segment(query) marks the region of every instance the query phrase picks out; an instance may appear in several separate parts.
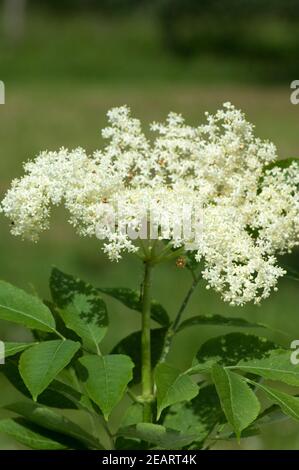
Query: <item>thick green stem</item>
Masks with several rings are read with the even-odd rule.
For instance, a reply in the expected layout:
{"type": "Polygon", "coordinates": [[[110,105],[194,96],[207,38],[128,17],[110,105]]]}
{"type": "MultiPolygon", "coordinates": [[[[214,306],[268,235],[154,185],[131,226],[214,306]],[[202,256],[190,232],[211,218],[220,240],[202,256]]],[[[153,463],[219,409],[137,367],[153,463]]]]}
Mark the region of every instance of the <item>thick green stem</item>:
{"type": "Polygon", "coordinates": [[[152,422],[152,403],[153,387],[152,382],[151,359],[151,316],[150,318],[151,310],[151,276],[152,266],[150,261],[146,260],[144,263],[144,276],[142,294],[142,334],[141,338],[142,356],[142,399],[144,404],[143,417],[144,422],[152,422]]]}

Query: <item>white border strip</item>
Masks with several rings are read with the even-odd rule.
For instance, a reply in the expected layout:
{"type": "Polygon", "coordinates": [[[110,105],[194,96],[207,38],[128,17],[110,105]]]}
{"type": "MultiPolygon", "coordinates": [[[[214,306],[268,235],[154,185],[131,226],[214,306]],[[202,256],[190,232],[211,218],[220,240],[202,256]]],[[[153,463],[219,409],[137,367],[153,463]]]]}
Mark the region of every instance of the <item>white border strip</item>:
{"type": "Polygon", "coordinates": [[[3,81],[0,81],[0,104],[5,104],[5,86],[3,81]]]}
{"type": "Polygon", "coordinates": [[[5,346],[4,342],[0,341],[0,365],[6,364],[5,363],[5,346]]]}

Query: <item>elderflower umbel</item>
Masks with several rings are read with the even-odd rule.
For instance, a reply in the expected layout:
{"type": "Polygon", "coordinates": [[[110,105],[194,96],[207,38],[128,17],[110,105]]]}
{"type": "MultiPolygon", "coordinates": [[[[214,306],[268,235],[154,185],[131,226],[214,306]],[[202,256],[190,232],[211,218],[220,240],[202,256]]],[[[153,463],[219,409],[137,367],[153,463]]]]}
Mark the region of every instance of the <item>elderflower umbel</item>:
{"type": "Polygon", "coordinates": [[[289,251],[298,244],[299,212],[299,167],[295,162],[286,168],[275,167],[276,149],[273,144],[255,137],[252,125],[247,122],[243,114],[228,102],[214,115],[206,114],[207,122],[197,128],[186,125],[181,115],[170,113],[165,123],[153,123],[150,129],[158,135],[152,143],[142,133],[140,121],[132,118],[127,107],[114,108],[108,112],[109,126],[101,132],[109,144],[89,157],[81,147],[70,151],[63,148],[56,152],[43,152],[33,161],[25,164],[25,176],[13,182],[2,203],[2,210],[13,222],[12,233],[36,241],[42,231],[48,228],[51,205],[64,204],[70,215],[70,222],[81,235],[104,239],[103,248],[111,260],[119,260],[123,251],[134,252],[139,249],[123,227],[140,230],[140,222],[144,214],[156,214],[156,223],[161,227],[166,220],[170,226],[166,236],[162,229],[160,236],[171,240],[175,247],[184,246],[195,251],[197,260],[203,263],[203,276],[209,286],[221,293],[223,299],[234,305],[241,305],[250,301],[258,302],[267,297],[285,271],[278,266],[276,256],[289,251]],[[200,213],[202,220],[201,233],[191,237],[189,232],[178,234],[175,226],[179,217],[178,207],[193,207],[192,218],[196,221],[200,213]],[[108,222],[118,209],[116,229],[112,231],[108,222]]]}

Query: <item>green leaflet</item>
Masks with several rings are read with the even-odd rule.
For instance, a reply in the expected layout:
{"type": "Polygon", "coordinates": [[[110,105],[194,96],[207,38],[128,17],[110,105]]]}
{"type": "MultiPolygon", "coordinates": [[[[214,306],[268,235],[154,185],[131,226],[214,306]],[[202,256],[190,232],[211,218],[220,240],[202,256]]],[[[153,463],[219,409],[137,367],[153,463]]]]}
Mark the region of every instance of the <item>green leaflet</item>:
{"type": "Polygon", "coordinates": [[[6,406],[5,408],[21,416],[27,420],[43,428],[69,436],[81,442],[83,447],[101,449],[102,447],[97,439],[85,431],[75,423],[63,416],[59,415],[51,409],[29,402],[20,402],[6,406]]]}
{"type": "Polygon", "coordinates": [[[242,430],[249,426],[258,416],[260,409],[260,405],[255,395],[242,377],[216,364],[212,368],[212,377],[216,387],[217,392],[219,396],[222,407],[228,421],[231,424],[238,439],[240,438],[242,430]]]}
{"type": "Polygon", "coordinates": [[[236,367],[237,368],[245,372],[259,375],[267,379],[269,379],[283,382],[290,385],[299,386],[299,365],[295,365],[291,363],[291,351],[278,350],[273,352],[270,356],[260,359],[255,359],[248,361],[244,360],[239,362],[236,367]]]}
{"type": "Polygon", "coordinates": [[[24,291],[10,284],[0,280],[0,319],[24,325],[29,328],[49,332],[55,332],[55,321],[49,309],[37,297],[30,295],[24,291]]]}
{"type": "MultiPolygon", "coordinates": [[[[49,386],[47,390],[39,397],[39,402],[49,406],[49,400],[54,394],[53,401],[55,396],[60,397],[59,402],[70,403],[68,407],[74,409],[78,409],[94,413],[95,411],[94,407],[92,403],[88,397],[77,390],[71,386],[62,382],[58,380],[54,380],[49,386]],[[42,396],[42,399],[47,392],[48,403],[45,403],[45,400],[42,402],[40,400],[42,396]]],[[[55,407],[55,405],[51,405],[55,407]]]]}
{"type": "Polygon", "coordinates": [[[110,414],[113,409],[118,403],[124,395],[127,385],[131,381],[134,364],[127,355],[116,355],[97,356],[93,355],[83,356],[79,361],[82,366],[79,370],[79,375],[91,400],[99,406],[106,420],[108,420],[110,414]]]}
{"type": "Polygon", "coordinates": [[[75,354],[80,349],[80,344],[69,340],[55,340],[53,341],[46,341],[35,346],[34,346],[22,353],[19,364],[19,368],[21,376],[26,386],[30,392],[34,400],[36,401],[38,396],[43,392],[63,368],[67,366],[75,354]]]}
{"type": "Polygon", "coordinates": [[[262,425],[276,422],[287,419],[286,415],[285,415],[277,404],[273,404],[268,407],[263,411],[260,413],[256,421],[257,425],[259,426],[263,426],[262,425]]]}
{"type": "Polygon", "coordinates": [[[165,363],[162,363],[157,366],[155,373],[155,379],[157,390],[157,419],[159,419],[162,411],[167,407],[176,403],[183,401],[191,400],[193,398],[197,395],[199,389],[189,376],[183,373],[179,370],[165,363]]]}
{"type": "Polygon", "coordinates": [[[260,383],[254,384],[263,391],[268,397],[272,401],[278,405],[285,414],[299,421],[299,398],[285,393],[277,390],[273,388],[260,383]]]}
{"type": "Polygon", "coordinates": [[[261,358],[269,355],[271,350],[273,350],[279,347],[274,343],[265,338],[243,333],[231,333],[210,339],[201,346],[196,356],[198,363],[204,366],[206,362],[212,363],[213,362],[229,366],[230,365],[236,365],[241,360],[245,358],[249,360],[257,358],[261,358]]]}
{"type": "Polygon", "coordinates": [[[163,423],[165,427],[180,431],[184,434],[192,434],[196,435],[196,440],[192,443],[191,448],[197,449],[202,447],[202,443],[208,436],[216,425],[217,424],[226,422],[220,403],[219,398],[214,385],[208,385],[200,389],[196,397],[189,401],[171,406],[167,411],[163,423]]]}
{"type": "Polygon", "coordinates": [[[134,424],[138,424],[138,423],[143,421],[143,407],[141,403],[133,402],[127,409],[121,421],[121,427],[126,427],[134,424]]]}
{"type": "Polygon", "coordinates": [[[190,375],[205,374],[209,374],[211,371],[212,366],[216,363],[217,363],[217,361],[215,357],[210,358],[212,359],[207,359],[205,362],[196,364],[196,359],[194,362],[195,365],[191,366],[186,372],[186,374],[190,375]]]}
{"type": "Polygon", "coordinates": [[[67,327],[75,332],[78,336],[82,338],[84,346],[90,351],[99,353],[99,344],[107,332],[108,320],[107,308],[97,289],[81,280],[62,272],[55,267],[52,271],[50,279],[50,288],[53,300],[59,308],[59,313],[64,322],[67,327]]]}
{"type": "Polygon", "coordinates": [[[60,310],[59,313],[64,322],[67,327],[75,332],[82,340],[84,348],[91,352],[100,353],[99,345],[106,333],[107,329],[106,327],[100,327],[85,321],[78,313],[78,311],[72,306],[65,310],[60,310]]]}
{"type": "MultiPolygon", "coordinates": [[[[64,392],[70,388],[68,386],[54,379],[45,391],[39,395],[37,399],[38,403],[46,405],[46,406],[64,409],[74,409],[78,408],[77,403],[75,403],[74,398],[80,399],[81,394],[72,389],[72,393],[76,396],[71,398],[72,394],[64,392]]],[[[31,394],[25,385],[20,375],[17,362],[13,358],[8,358],[3,366],[1,366],[1,371],[10,383],[22,394],[27,398],[31,398],[31,394]]]]}
{"type": "MultiPolygon", "coordinates": [[[[140,292],[127,288],[97,288],[100,292],[110,296],[119,301],[127,307],[133,310],[140,312],[142,311],[142,304],[140,296],[140,292]]],[[[169,326],[170,322],[169,317],[166,311],[163,306],[154,300],[151,300],[151,318],[162,326],[169,326]]]]}
{"type": "Polygon", "coordinates": [[[5,342],[4,345],[5,345],[5,349],[4,354],[2,354],[0,349],[0,361],[11,356],[13,356],[38,343],[23,343],[9,342],[5,342]]]}
{"type": "Polygon", "coordinates": [[[249,322],[243,318],[233,317],[225,317],[217,314],[215,315],[199,315],[191,317],[182,322],[177,330],[180,331],[186,328],[191,327],[198,325],[205,326],[223,326],[243,328],[243,327],[248,328],[266,328],[266,326],[260,323],[255,323],[249,322]]]}
{"type": "Polygon", "coordinates": [[[143,441],[147,441],[158,446],[163,449],[179,449],[186,446],[196,439],[196,434],[185,435],[177,430],[168,429],[163,426],[155,424],[147,423],[139,423],[139,424],[126,427],[119,430],[117,434],[124,437],[131,438],[139,439],[143,441]]]}
{"type": "Polygon", "coordinates": [[[33,425],[27,421],[23,419],[5,419],[0,421],[0,432],[4,433],[18,441],[20,443],[32,449],[39,450],[61,450],[70,448],[68,443],[60,441],[58,436],[53,436],[45,431],[38,427],[33,425]]]}

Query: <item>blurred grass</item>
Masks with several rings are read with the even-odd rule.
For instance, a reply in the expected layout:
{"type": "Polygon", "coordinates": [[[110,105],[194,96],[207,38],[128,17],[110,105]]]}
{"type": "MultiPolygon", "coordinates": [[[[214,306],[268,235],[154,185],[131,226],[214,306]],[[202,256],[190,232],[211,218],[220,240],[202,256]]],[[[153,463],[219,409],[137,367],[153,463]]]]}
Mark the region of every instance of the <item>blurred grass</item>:
{"type": "MultiPolygon", "coordinates": [[[[105,125],[105,113],[110,107],[125,104],[131,106],[133,114],[142,119],[145,126],[153,120],[163,119],[170,110],[183,113],[189,123],[202,123],[205,110],[214,111],[227,99],[245,111],[250,121],[255,122],[257,135],[273,140],[278,147],[280,157],[298,156],[298,109],[289,102],[289,84],[283,87],[265,87],[254,85],[231,85],[235,73],[241,80],[246,74],[243,63],[232,70],[229,63],[210,63],[208,70],[205,59],[186,64],[177,59],[167,57],[152,37],[150,23],[147,30],[146,21],[117,26],[83,18],[72,21],[60,20],[55,27],[54,20],[47,22],[45,18],[29,17],[28,36],[15,48],[0,42],[0,63],[1,77],[6,83],[6,105],[0,107],[0,198],[4,195],[12,178],[22,175],[22,162],[33,156],[43,149],[83,146],[90,151],[102,145],[99,129],[105,125]]],[[[0,262],[0,277],[30,291],[37,291],[43,298],[48,296],[48,278],[52,264],[100,286],[124,286],[138,288],[141,281],[141,267],[136,259],[127,256],[117,264],[112,264],[101,254],[99,241],[91,239],[79,239],[67,223],[67,214],[61,210],[54,210],[51,231],[43,234],[38,244],[25,243],[9,234],[9,222],[1,215],[0,262]]],[[[285,331],[289,337],[278,334],[270,335],[286,345],[299,336],[298,285],[293,281],[281,280],[278,291],[259,307],[250,305],[243,308],[233,308],[223,304],[217,295],[203,287],[197,290],[186,314],[220,314],[238,316],[265,323],[285,331]]],[[[178,305],[190,283],[189,274],[171,264],[158,267],[154,283],[154,294],[174,317],[178,305]]],[[[299,449],[299,432],[297,423],[288,421],[284,423],[266,427],[261,437],[243,440],[240,448],[299,449]]],[[[211,336],[231,331],[218,328],[193,328],[181,333],[177,338],[170,358],[183,367],[187,366],[202,342],[211,336]]],[[[114,301],[108,299],[111,327],[103,346],[104,351],[109,351],[116,342],[130,332],[139,329],[140,316],[122,307],[114,301]]],[[[0,339],[19,340],[29,338],[22,328],[10,326],[3,322],[0,326],[0,339]]],[[[9,384],[3,378],[0,382],[0,404],[7,403],[16,398],[9,384]]],[[[16,448],[12,441],[0,435],[0,448],[16,448]]],[[[112,421],[114,425],[123,407],[119,407],[112,421]]]]}

